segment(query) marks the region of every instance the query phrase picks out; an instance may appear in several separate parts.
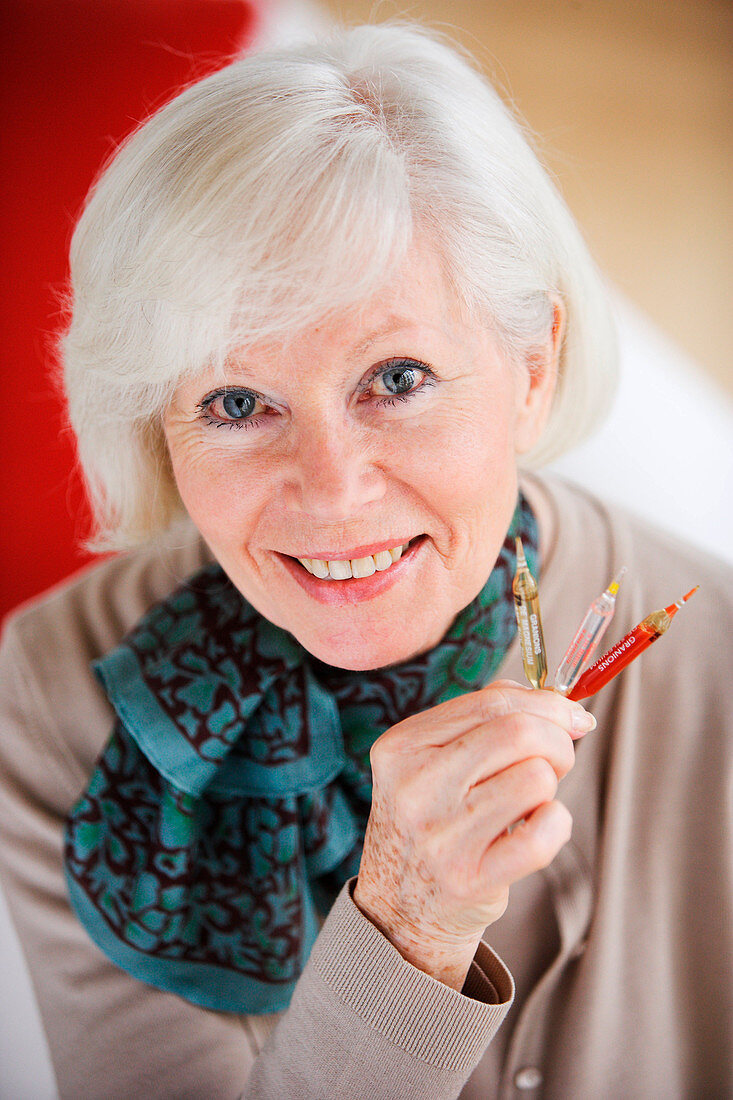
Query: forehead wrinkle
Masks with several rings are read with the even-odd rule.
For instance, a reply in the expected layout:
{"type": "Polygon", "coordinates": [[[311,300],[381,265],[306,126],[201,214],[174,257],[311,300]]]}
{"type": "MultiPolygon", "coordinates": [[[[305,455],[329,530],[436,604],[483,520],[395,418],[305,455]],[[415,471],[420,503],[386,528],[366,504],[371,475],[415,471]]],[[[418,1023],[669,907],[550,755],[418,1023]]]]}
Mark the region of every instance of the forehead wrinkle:
{"type": "Polygon", "coordinates": [[[384,324],[374,330],[356,344],[353,350],[354,357],[358,357],[366,353],[373,345],[381,340],[407,330],[417,328],[414,319],[403,318],[397,315],[390,315],[384,324]]]}

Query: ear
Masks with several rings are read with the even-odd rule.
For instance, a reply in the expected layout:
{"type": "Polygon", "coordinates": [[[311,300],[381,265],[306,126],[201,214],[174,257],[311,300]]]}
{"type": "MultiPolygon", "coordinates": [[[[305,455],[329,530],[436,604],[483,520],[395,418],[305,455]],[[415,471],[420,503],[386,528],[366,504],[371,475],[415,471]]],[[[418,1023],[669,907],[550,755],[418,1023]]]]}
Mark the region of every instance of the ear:
{"type": "Polygon", "coordinates": [[[515,451],[518,455],[527,453],[537,444],[549,416],[557,383],[560,359],[566,324],[566,309],[561,299],[554,295],[550,298],[553,311],[553,322],[545,345],[532,354],[521,369],[522,373],[518,380],[515,428],[515,451]]]}

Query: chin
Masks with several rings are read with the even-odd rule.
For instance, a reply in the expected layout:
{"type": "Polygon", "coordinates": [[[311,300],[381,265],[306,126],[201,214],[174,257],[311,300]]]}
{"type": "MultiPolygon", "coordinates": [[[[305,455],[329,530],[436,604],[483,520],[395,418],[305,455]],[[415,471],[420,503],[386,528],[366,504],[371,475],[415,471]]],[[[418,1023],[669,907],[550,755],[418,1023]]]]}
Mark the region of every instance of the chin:
{"type": "Polygon", "coordinates": [[[366,645],[362,632],[356,635],[332,637],[325,639],[321,637],[299,637],[298,639],[305,649],[320,661],[331,666],[351,671],[368,671],[386,667],[404,662],[430,649],[439,641],[439,637],[420,640],[414,637],[406,637],[403,631],[386,638],[374,638],[372,644],[366,645]]]}

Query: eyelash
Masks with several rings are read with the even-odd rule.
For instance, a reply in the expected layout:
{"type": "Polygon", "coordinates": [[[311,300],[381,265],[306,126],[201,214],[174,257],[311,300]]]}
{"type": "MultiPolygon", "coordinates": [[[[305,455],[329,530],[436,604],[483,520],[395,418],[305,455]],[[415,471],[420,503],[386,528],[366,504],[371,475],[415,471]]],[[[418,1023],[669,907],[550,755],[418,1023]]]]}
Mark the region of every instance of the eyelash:
{"type": "MultiPolygon", "coordinates": [[[[374,380],[388,371],[402,368],[416,370],[423,378],[412,390],[403,393],[376,396],[375,403],[376,408],[391,408],[404,403],[415,396],[422,390],[436,384],[437,378],[432,368],[426,363],[409,358],[398,357],[376,367],[358,388],[361,394],[365,394],[373,384],[374,380]]],[[[253,417],[225,420],[211,415],[208,410],[218,398],[237,392],[243,392],[265,403],[264,397],[254,391],[236,387],[223,387],[206,396],[196,407],[200,419],[210,427],[250,430],[261,427],[262,421],[270,414],[260,413],[253,417]]]]}
{"type": "Polygon", "coordinates": [[[226,420],[211,415],[208,410],[218,398],[234,393],[240,392],[248,394],[264,403],[264,398],[254,391],[242,388],[241,390],[237,387],[223,387],[206,396],[196,407],[199,416],[208,426],[219,428],[224,427],[229,429],[250,430],[261,426],[260,421],[266,414],[261,413],[254,417],[226,420]]]}
{"type": "Polygon", "coordinates": [[[398,357],[378,365],[359,388],[363,392],[369,389],[375,379],[388,371],[402,368],[416,370],[422,377],[422,381],[411,390],[404,393],[397,394],[381,395],[374,399],[377,408],[395,407],[416,396],[419,392],[436,384],[437,378],[432,368],[426,363],[406,357],[398,357]]]}

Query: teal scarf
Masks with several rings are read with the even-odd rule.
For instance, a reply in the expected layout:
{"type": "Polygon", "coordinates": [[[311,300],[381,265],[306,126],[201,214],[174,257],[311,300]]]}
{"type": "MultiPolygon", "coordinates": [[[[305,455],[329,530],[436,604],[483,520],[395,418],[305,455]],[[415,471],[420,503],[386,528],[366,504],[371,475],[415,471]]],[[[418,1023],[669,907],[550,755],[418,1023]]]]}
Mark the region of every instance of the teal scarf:
{"type": "Polygon", "coordinates": [[[203,569],[147,614],[119,646],[94,666],[118,720],[85,792],[69,814],[66,825],[65,864],[71,903],[90,936],[112,961],[138,979],[212,1009],[244,1013],[274,1012],[286,1008],[324,916],[344,882],[357,873],[371,800],[370,747],[383,731],[404,718],[489,682],[516,632],[511,587],[515,567],[514,538],[519,534],[536,575],[537,527],[522,496],[491,577],[474,601],[461,612],[437,648],[403,664],[366,673],[338,670],[316,661],[289,634],[265,620],[240,595],[217,564],[203,569]]]}

